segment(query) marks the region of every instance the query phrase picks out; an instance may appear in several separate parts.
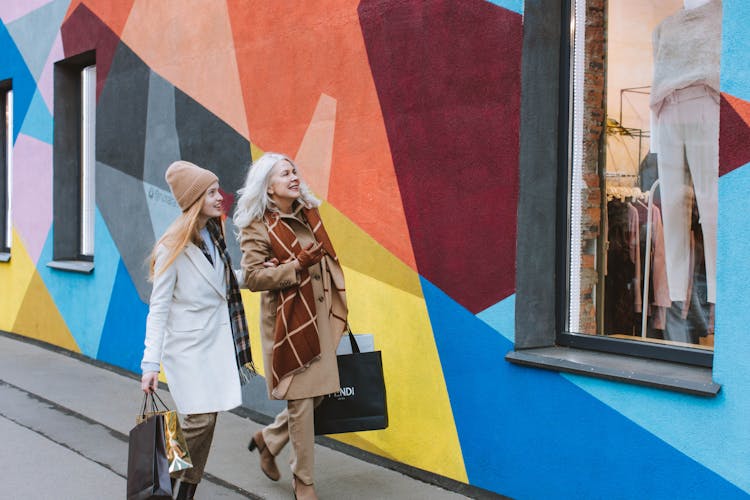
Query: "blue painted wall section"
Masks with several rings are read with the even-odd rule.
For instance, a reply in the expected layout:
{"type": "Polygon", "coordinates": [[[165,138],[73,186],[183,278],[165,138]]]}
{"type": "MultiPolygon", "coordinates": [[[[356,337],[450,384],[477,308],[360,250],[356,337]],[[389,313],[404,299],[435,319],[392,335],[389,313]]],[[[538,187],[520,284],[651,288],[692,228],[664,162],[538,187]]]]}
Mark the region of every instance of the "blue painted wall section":
{"type": "Polygon", "coordinates": [[[124,264],[121,260],[117,268],[117,272],[97,354],[98,359],[121,367],[139,374],[141,359],[143,352],[148,305],[139,300],[137,292],[124,264]]]}
{"type": "MultiPolygon", "coordinates": [[[[635,498],[705,498],[705,491],[714,491],[718,498],[746,498],[743,491],[711,470],[677,450],[658,437],[584,391],[558,373],[510,365],[502,358],[513,347],[511,343],[423,278],[422,287],[426,299],[470,482],[483,488],[501,492],[514,498],[560,499],[635,498]]],[[[622,385],[623,390],[631,391],[633,387],[622,385]]]]}

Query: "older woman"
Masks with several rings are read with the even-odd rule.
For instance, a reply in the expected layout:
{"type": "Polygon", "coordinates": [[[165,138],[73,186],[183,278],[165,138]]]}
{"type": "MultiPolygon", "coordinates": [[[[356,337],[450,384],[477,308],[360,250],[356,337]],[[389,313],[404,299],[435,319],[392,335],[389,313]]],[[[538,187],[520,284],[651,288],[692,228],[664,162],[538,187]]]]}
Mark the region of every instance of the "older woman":
{"type": "Polygon", "coordinates": [[[287,156],[267,152],[250,168],[244,188],[239,191],[240,195],[234,221],[241,230],[239,235],[245,283],[252,291],[261,291],[260,327],[269,398],[287,400],[287,408],[277,416],[274,422],[252,436],[249,448],[259,450],[262,470],[271,480],[278,480],[280,475],[274,458],[288,441],[292,441],[293,453],[290,461],[295,498],[314,499],[314,409],[323,396],[340,390],[335,350],[346,327],[347,309],[343,273],[317,208],[320,203],[312,194],[302,180],[295,164],[287,156]]]}

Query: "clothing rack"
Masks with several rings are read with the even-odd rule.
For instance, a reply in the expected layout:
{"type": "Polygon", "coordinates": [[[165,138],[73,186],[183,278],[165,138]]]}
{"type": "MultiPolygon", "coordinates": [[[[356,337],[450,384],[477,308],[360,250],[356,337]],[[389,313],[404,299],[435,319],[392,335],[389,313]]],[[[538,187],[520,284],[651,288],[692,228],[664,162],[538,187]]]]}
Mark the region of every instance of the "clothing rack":
{"type": "MultiPolygon", "coordinates": [[[[639,187],[635,186],[630,187],[620,186],[608,186],[606,190],[607,201],[617,198],[623,201],[627,198],[643,198],[648,195],[642,191],[639,187]]],[[[632,174],[615,174],[618,176],[629,176],[632,174]]]]}

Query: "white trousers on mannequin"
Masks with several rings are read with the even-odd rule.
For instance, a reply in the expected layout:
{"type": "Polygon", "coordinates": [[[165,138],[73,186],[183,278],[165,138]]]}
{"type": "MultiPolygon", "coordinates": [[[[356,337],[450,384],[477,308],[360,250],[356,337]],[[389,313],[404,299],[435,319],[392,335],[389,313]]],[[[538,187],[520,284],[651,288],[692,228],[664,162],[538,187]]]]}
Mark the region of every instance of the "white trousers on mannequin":
{"type": "Polygon", "coordinates": [[[690,236],[693,195],[694,190],[704,242],[708,302],[715,303],[716,291],[716,246],[718,201],[719,107],[719,96],[711,89],[701,84],[676,91],[664,99],[656,118],[658,130],[656,146],[661,197],[668,287],[672,301],[683,301],[687,299],[689,275],[693,270],[689,268],[690,236]]]}

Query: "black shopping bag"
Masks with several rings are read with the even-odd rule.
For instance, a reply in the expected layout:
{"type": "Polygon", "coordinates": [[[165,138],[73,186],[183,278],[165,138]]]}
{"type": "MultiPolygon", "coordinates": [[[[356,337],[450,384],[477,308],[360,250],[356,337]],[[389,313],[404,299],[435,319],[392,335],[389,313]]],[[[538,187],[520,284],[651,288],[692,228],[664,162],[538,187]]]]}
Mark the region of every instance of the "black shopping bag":
{"type": "Polygon", "coordinates": [[[172,493],[165,442],[164,425],[164,414],[154,414],[130,430],[129,437],[127,487],[127,500],[145,500],[172,499],[172,493]]]}
{"type": "Polygon", "coordinates": [[[381,351],[361,352],[350,330],[349,338],[352,348],[352,354],[337,355],[341,391],[325,396],[322,402],[315,410],[315,435],[330,434],[383,429],[388,426],[386,391],[384,380],[381,355],[381,351]]]}

